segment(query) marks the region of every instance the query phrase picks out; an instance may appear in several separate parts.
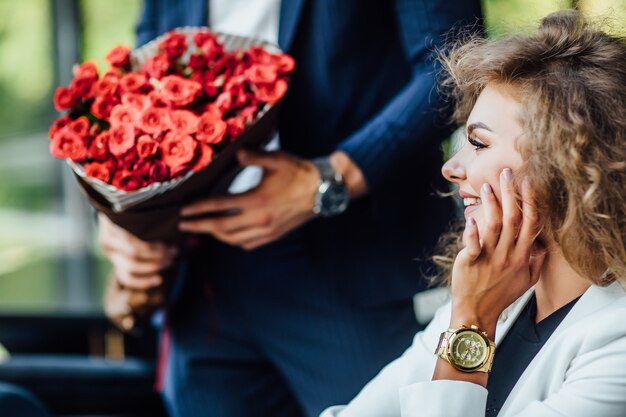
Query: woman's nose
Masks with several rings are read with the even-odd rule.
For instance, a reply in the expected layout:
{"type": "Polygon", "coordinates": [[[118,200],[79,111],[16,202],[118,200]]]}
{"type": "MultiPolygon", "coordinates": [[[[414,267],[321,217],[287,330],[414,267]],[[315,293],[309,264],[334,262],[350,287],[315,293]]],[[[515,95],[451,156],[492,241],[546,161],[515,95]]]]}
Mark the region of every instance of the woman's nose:
{"type": "Polygon", "coordinates": [[[464,180],[466,176],[465,168],[458,157],[458,154],[457,154],[445,163],[442,168],[442,174],[448,181],[453,182],[458,182],[464,180]]]}

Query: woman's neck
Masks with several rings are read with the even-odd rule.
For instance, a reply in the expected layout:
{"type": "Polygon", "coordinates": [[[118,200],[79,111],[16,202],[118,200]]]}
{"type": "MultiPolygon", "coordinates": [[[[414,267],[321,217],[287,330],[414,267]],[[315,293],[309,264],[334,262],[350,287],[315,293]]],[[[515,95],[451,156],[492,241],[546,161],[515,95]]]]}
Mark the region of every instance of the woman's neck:
{"type": "Polygon", "coordinates": [[[535,291],[537,303],[537,315],[535,321],[539,322],[576,298],[582,295],[589,287],[591,283],[579,275],[564,258],[559,246],[555,244],[551,244],[543,264],[541,276],[535,287],[535,291]]]}

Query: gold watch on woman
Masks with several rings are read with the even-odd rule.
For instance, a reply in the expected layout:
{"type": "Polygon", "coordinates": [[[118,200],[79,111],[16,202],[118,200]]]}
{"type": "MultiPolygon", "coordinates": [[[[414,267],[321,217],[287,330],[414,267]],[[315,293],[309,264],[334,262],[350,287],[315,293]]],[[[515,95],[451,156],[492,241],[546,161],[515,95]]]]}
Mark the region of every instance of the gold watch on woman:
{"type": "Polygon", "coordinates": [[[489,339],[487,333],[480,331],[477,326],[471,325],[470,327],[462,326],[458,329],[449,329],[441,334],[435,354],[448,362],[456,369],[463,372],[490,372],[495,354],[495,343],[489,339]]]}

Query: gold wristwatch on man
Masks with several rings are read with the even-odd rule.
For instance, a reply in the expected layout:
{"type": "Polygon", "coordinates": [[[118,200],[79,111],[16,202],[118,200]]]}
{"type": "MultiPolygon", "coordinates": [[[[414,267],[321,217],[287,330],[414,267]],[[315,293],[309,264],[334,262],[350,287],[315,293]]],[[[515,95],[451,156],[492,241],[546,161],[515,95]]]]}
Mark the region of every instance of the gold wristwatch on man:
{"type": "Polygon", "coordinates": [[[490,372],[495,354],[495,343],[489,339],[487,333],[480,331],[477,326],[471,325],[470,327],[462,326],[458,329],[449,329],[441,334],[435,354],[448,362],[456,369],[463,372],[490,372]]]}

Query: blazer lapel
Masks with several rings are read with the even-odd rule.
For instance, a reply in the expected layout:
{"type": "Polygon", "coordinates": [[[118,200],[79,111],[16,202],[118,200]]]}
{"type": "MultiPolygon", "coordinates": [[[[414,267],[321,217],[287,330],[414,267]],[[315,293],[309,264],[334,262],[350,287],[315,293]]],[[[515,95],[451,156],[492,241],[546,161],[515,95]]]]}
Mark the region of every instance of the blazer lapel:
{"type": "Polygon", "coordinates": [[[282,0],[280,8],[279,29],[279,45],[283,51],[288,51],[291,46],[302,12],[303,6],[306,0],[282,0]]]}

